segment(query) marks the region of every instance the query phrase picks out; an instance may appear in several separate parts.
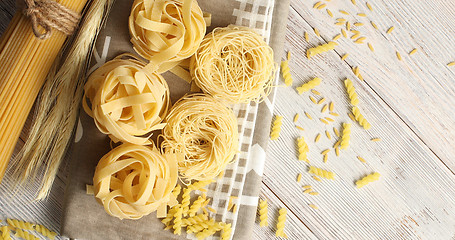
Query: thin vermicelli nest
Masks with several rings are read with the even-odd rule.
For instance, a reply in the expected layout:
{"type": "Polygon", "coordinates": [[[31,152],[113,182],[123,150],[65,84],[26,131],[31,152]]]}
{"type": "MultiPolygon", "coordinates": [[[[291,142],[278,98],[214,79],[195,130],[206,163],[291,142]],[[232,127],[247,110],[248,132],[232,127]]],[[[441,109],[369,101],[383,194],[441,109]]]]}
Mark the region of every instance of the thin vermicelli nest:
{"type": "Polygon", "coordinates": [[[88,114],[94,118],[96,125],[101,132],[109,135],[115,142],[119,141],[142,145],[151,143],[149,139],[152,131],[163,128],[165,124],[162,122],[167,113],[170,101],[168,85],[161,75],[155,72],[150,72],[143,69],[145,64],[128,55],[121,55],[106,63],[90,75],[84,88],[85,92],[83,104],[84,109],[88,114]],[[88,106],[87,97],[90,101],[91,107],[88,106]]]}
{"type": "Polygon", "coordinates": [[[206,35],[197,51],[191,60],[190,69],[191,74],[197,86],[205,92],[217,98],[225,99],[231,103],[244,103],[252,101],[262,101],[270,92],[275,70],[273,51],[267,44],[260,35],[247,27],[229,26],[224,28],[215,28],[213,32],[206,35]]]}
{"type": "Polygon", "coordinates": [[[234,161],[234,157],[238,150],[238,135],[237,120],[232,110],[212,97],[204,94],[194,94],[183,97],[175,104],[166,118],[167,124],[163,130],[163,140],[162,147],[166,153],[183,153],[185,157],[183,161],[178,161],[180,175],[188,180],[211,180],[222,172],[228,164],[234,161]]]}

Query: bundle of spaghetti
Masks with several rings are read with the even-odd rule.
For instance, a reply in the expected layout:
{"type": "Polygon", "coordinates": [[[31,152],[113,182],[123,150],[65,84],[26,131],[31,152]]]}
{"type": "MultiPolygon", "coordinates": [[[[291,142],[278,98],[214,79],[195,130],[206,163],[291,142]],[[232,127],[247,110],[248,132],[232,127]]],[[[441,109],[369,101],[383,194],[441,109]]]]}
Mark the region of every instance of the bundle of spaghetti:
{"type": "Polygon", "coordinates": [[[313,56],[326,52],[327,52],[334,49],[338,44],[336,42],[330,41],[330,42],[311,48],[310,47],[307,51],[307,58],[309,59],[313,56]]]}
{"type": "Polygon", "coordinates": [[[340,147],[342,150],[347,149],[348,145],[349,147],[350,140],[351,128],[351,124],[349,123],[343,123],[343,129],[341,137],[340,147]]]}
{"type": "Polygon", "coordinates": [[[355,182],[357,188],[360,188],[368,184],[369,183],[379,180],[379,179],[381,175],[377,172],[373,172],[375,173],[370,174],[355,182]]]}
{"type": "Polygon", "coordinates": [[[235,160],[234,157],[238,150],[238,133],[237,120],[232,110],[212,97],[204,94],[192,94],[183,97],[175,103],[165,120],[167,124],[163,130],[163,138],[162,147],[166,153],[183,153],[184,159],[178,162],[180,175],[188,180],[194,180],[203,181],[202,184],[206,184],[221,173],[225,169],[227,165],[235,160]]]}
{"type": "Polygon", "coordinates": [[[314,166],[310,166],[308,172],[308,173],[316,175],[320,177],[322,177],[328,179],[334,179],[335,175],[333,172],[321,169],[314,166]]]}
{"type": "MultiPolygon", "coordinates": [[[[36,114],[26,142],[12,163],[13,175],[12,179],[17,179],[18,183],[30,182],[35,180],[34,176],[42,175],[38,180],[40,184],[40,188],[37,199],[44,199],[48,194],[57,173],[58,168],[62,160],[73,132],[74,127],[79,113],[79,108],[83,93],[83,88],[85,81],[86,61],[89,56],[88,52],[92,49],[92,44],[97,34],[104,16],[108,13],[114,0],[93,0],[84,16],[80,28],[65,57],[58,70],[52,70],[48,76],[35,105],[36,114]],[[36,174],[43,168],[45,168],[44,174],[36,174]]],[[[56,60],[54,67],[60,64],[56,60]]]]}
{"type": "Polygon", "coordinates": [[[320,85],[321,81],[321,79],[317,77],[311,80],[306,83],[302,84],[301,86],[296,88],[296,89],[300,95],[301,94],[304,92],[309,91],[309,90],[314,88],[319,85],[320,85]]]}
{"type": "Polygon", "coordinates": [[[352,112],[356,121],[366,130],[370,129],[371,127],[371,125],[365,118],[361,113],[359,108],[357,107],[353,107],[352,110],[352,112]]]}
{"type": "Polygon", "coordinates": [[[120,219],[138,219],[160,208],[166,208],[167,204],[173,196],[172,191],[176,185],[178,176],[177,163],[179,157],[184,157],[176,154],[167,154],[163,156],[155,147],[150,147],[126,143],[115,148],[101,158],[96,168],[93,179],[95,196],[97,201],[103,205],[107,213],[120,219]]]}
{"type": "Polygon", "coordinates": [[[307,153],[309,152],[309,148],[307,144],[304,139],[304,137],[301,137],[297,139],[298,153],[298,159],[309,163],[309,161],[307,157],[307,153]]]}
{"type": "Polygon", "coordinates": [[[199,48],[195,54],[191,59],[190,68],[190,72],[197,86],[205,92],[217,98],[224,99],[232,103],[246,103],[252,101],[261,102],[270,92],[276,67],[275,67],[272,48],[268,46],[261,36],[249,28],[236,26],[230,26],[222,28],[217,28],[205,36],[199,48]]]}
{"type": "MultiPolygon", "coordinates": [[[[18,10],[5,32],[2,36],[0,42],[0,104],[0,174],[0,180],[3,176],[7,165],[26,119],[53,63],[60,51],[65,41],[66,37],[64,33],[56,31],[46,40],[40,40],[33,34],[31,21],[18,10]]],[[[61,0],[57,2],[78,13],[81,11],[88,0],[61,0]]]]}
{"type": "Polygon", "coordinates": [[[259,205],[259,209],[260,225],[261,227],[268,226],[268,205],[267,200],[262,200],[261,198],[259,205]]]}
{"type": "Polygon", "coordinates": [[[356,106],[359,102],[358,96],[356,92],[352,82],[351,80],[347,78],[344,82],[345,87],[351,103],[352,105],[356,106]]]}
{"type": "Polygon", "coordinates": [[[193,55],[198,48],[206,32],[206,23],[204,19],[203,13],[196,0],[135,0],[133,4],[129,18],[129,30],[133,47],[138,54],[150,61],[150,66],[161,73],[166,71],[177,65],[180,61],[193,55]]]}
{"type": "Polygon", "coordinates": [[[115,141],[119,140],[125,142],[142,145],[151,143],[149,140],[152,131],[163,128],[165,124],[162,122],[167,113],[170,101],[169,98],[169,89],[167,84],[160,74],[143,70],[144,64],[130,55],[121,55],[106,63],[90,75],[85,86],[85,93],[83,103],[84,110],[93,118],[99,130],[104,133],[109,135],[115,141]],[[87,97],[90,101],[91,107],[87,104],[87,97]]]}
{"type": "Polygon", "coordinates": [[[281,208],[279,211],[279,216],[277,221],[276,232],[276,236],[278,237],[282,237],[287,238],[287,236],[284,232],[285,225],[286,219],[287,210],[285,208],[281,208]]]}

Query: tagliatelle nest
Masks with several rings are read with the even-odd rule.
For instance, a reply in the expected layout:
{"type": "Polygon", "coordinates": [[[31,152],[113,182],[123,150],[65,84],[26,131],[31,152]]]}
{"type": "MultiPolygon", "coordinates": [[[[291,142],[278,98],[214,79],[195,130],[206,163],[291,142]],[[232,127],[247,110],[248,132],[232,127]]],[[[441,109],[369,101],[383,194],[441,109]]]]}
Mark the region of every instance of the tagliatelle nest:
{"type": "Polygon", "coordinates": [[[169,89],[167,84],[160,74],[143,70],[145,64],[127,55],[122,55],[104,64],[90,75],[85,86],[85,94],[83,104],[84,109],[89,115],[93,117],[98,128],[102,132],[109,135],[115,141],[128,142],[141,145],[150,144],[149,138],[153,130],[161,129],[166,125],[161,122],[166,115],[169,107],[169,89]],[[87,104],[87,97],[90,101],[91,107],[87,104]]]}
{"type": "Polygon", "coordinates": [[[160,207],[166,208],[168,202],[176,199],[171,193],[177,183],[178,175],[176,155],[169,155],[163,156],[156,148],[126,143],[115,148],[101,158],[96,168],[93,180],[94,186],[94,194],[98,202],[103,205],[107,213],[120,219],[138,219],[156,210],[160,207]]]}
{"type": "Polygon", "coordinates": [[[259,34],[246,27],[229,26],[227,27],[214,29],[213,32],[206,35],[196,53],[191,59],[190,68],[190,72],[197,86],[205,92],[217,98],[224,99],[232,103],[245,103],[251,101],[262,101],[270,92],[276,67],[274,61],[273,50],[267,44],[259,34]]]}
{"type": "Polygon", "coordinates": [[[211,180],[222,172],[228,164],[234,161],[234,157],[238,150],[238,133],[237,120],[232,110],[212,97],[204,94],[193,94],[181,98],[172,108],[166,119],[167,124],[163,130],[163,140],[162,147],[166,153],[183,153],[185,157],[183,161],[178,162],[180,175],[188,180],[211,180]]]}

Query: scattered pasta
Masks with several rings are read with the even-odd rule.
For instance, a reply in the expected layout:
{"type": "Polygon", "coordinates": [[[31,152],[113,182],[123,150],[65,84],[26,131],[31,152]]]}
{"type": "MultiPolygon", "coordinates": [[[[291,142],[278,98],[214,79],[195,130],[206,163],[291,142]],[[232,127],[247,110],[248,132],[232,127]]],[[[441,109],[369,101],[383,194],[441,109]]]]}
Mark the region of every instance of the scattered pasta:
{"type": "Polygon", "coordinates": [[[326,98],[321,98],[317,103],[317,104],[321,104],[325,102],[326,98]]]}
{"type": "Polygon", "coordinates": [[[286,219],[287,210],[285,208],[281,208],[279,211],[279,218],[278,216],[276,235],[278,237],[282,237],[287,238],[287,236],[284,232],[285,225],[286,219]]]}
{"type": "Polygon", "coordinates": [[[305,32],[304,35],[305,40],[309,43],[309,36],[307,32],[305,32]]]}
{"type": "Polygon", "coordinates": [[[372,26],[376,29],[378,29],[377,25],[372,21],[370,22],[372,26]]]}
{"type": "Polygon", "coordinates": [[[300,182],[302,178],[302,174],[299,173],[297,176],[297,182],[300,182]]]}
{"type": "Polygon", "coordinates": [[[308,206],[316,210],[319,208],[317,206],[313,204],[309,204],[308,206]]]}
{"type": "Polygon", "coordinates": [[[373,173],[368,175],[359,180],[358,179],[355,183],[358,189],[368,184],[369,183],[379,180],[379,179],[381,175],[379,173],[375,172],[373,173]]]}
{"type": "Polygon", "coordinates": [[[285,82],[286,86],[291,86],[293,82],[293,79],[290,72],[289,62],[291,54],[290,51],[289,51],[287,55],[287,60],[281,62],[281,70],[283,78],[285,82]]]}
{"type": "Polygon", "coordinates": [[[410,51],[409,55],[412,55],[416,53],[417,51],[417,50],[415,47],[414,49],[410,51]]]}
{"type": "Polygon", "coordinates": [[[319,195],[319,193],[317,192],[312,191],[314,192],[309,192],[310,195],[319,195]]]}
{"type": "MultiPolygon", "coordinates": [[[[344,82],[348,96],[352,105],[356,106],[359,102],[359,100],[356,92],[352,82],[351,80],[347,78],[344,82]]],[[[356,69],[358,69],[357,67],[356,69]]]]}
{"type": "Polygon", "coordinates": [[[298,159],[302,161],[308,162],[309,164],[309,161],[307,157],[307,153],[309,152],[309,148],[307,144],[304,139],[304,137],[301,137],[297,139],[298,153],[298,159]]]}
{"type": "Polygon", "coordinates": [[[304,92],[306,92],[314,88],[319,85],[320,85],[321,81],[321,79],[317,77],[311,80],[306,83],[302,84],[301,86],[296,88],[296,89],[300,95],[301,94],[304,92]]]}
{"type": "Polygon", "coordinates": [[[340,147],[342,150],[347,149],[348,145],[349,147],[350,138],[351,128],[351,124],[349,123],[343,123],[343,131],[341,136],[341,140],[340,147]]]}
{"type": "Polygon", "coordinates": [[[272,124],[272,127],[270,135],[271,136],[271,140],[275,140],[278,139],[281,129],[282,121],[283,117],[281,116],[275,116],[275,119],[272,124]]]}
{"type": "Polygon", "coordinates": [[[394,31],[394,26],[392,26],[385,32],[388,34],[392,33],[393,29],[394,31]]]}
{"type": "Polygon", "coordinates": [[[299,113],[295,114],[293,121],[295,124],[297,122],[299,118],[299,114],[297,114],[299,113]]]}
{"type": "Polygon", "coordinates": [[[348,53],[347,53],[343,55],[341,59],[341,60],[345,61],[343,60],[346,60],[349,55],[348,53]]]}
{"type": "Polygon", "coordinates": [[[398,60],[401,61],[402,59],[401,54],[397,51],[396,50],[396,55],[398,60]]]}
{"type": "Polygon", "coordinates": [[[316,90],[315,89],[311,89],[311,92],[317,95],[321,95],[320,92],[319,92],[316,90]]]}
{"type": "Polygon", "coordinates": [[[313,29],[315,34],[316,34],[316,36],[320,37],[320,34],[318,29],[316,28],[313,29]]]}
{"type": "Polygon", "coordinates": [[[303,188],[306,189],[310,189],[313,187],[310,185],[304,185],[303,188]]]}
{"type": "Polygon", "coordinates": [[[323,113],[327,111],[328,110],[328,106],[326,103],[321,110],[321,113],[323,113]]]}
{"type": "Polygon", "coordinates": [[[371,141],[376,142],[381,141],[381,138],[372,138],[371,141]]]}
{"type": "Polygon", "coordinates": [[[343,29],[341,29],[341,32],[344,38],[347,38],[347,34],[345,30],[343,29]]]}
{"type": "Polygon", "coordinates": [[[305,190],[304,189],[303,193],[306,194],[311,192],[313,190],[310,188],[305,190]]]}
{"type": "Polygon", "coordinates": [[[322,118],[318,119],[325,124],[327,125],[330,123],[328,121],[322,118]]]}
{"type": "Polygon", "coordinates": [[[373,11],[373,9],[371,5],[367,2],[366,1],[366,5],[370,11],[373,11]]]}
{"type": "Polygon", "coordinates": [[[325,155],[330,152],[330,149],[327,149],[323,151],[320,153],[323,155],[325,155]]]}
{"type": "Polygon", "coordinates": [[[447,66],[455,66],[455,61],[453,61],[449,63],[448,62],[447,66]]]}
{"type": "Polygon", "coordinates": [[[374,52],[374,49],[371,43],[367,43],[368,46],[371,51],[374,52]]]}
{"type": "Polygon", "coordinates": [[[317,103],[316,99],[312,96],[309,96],[310,100],[314,103],[317,104],[317,103]]]}
{"type": "Polygon", "coordinates": [[[334,103],[332,102],[330,102],[329,107],[329,111],[333,112],[334,110],[334,103]]]}
{"type": "Polygon", "coordinates": [[[296,128],[302,131],[306,130],[304,128],[300,126],[296,126],[296,128]]]}
{"type": "Polygon", "coordinates": [[[366,163],[366,160],[360,156],[357,156],[357,159],[362,162],[365,163],[366,163]]]}
{"type": "Polygon", "coordinates": [[[264,200],[260,199],[259,207],[260,225],[262,227],[268,226],[268,204],[267,200],[264,200]]]}
{"type": "Polygon", "coordinates": [[[335,42],[331,41],[325,44],[320,45],[316,47],[310,48],[307,51],[307,58],[309,59],[313,56],[335,49],[335,48],[338,44],[335,42]]]}
{"type": "Polygon", "coordinates": [[[366,17],[368,16],[364,13],[358,13],[357,15],[361,17],[366,17]]]}
{"type": "Polygon", "coordinates": [[[327,14],[331,17],[333,17],[333,13],[328,9],[326,9],[327,14]]]}
{"type": "Polygon", "coordinates": [[[191,217],[197,216],[196,215],[196,213],[201,209],[202,205],[206,200],[204,197],[200,196],[192,203],[188,211],[188,215],[191,217]]]}
{"type": "Polygon", "coordinates": [[[306,115],[308,119],[312,120],[312,116],[307,112],[305,112],[305,116],[306,115]]]}
{"type": "Polygon", "coordinates": [[[334,127],[333,126],[333,130],[336,136],[339,137],[340,137],[340,134],[338,128],[334,127]]]}
{"type": "Polygon", "coordinates": [[[345,15],[349,15],[349,13],[344,10],[339,10],[339,12],[345,15]]]}
{"type": "Polygon", "coordinates": [[[315,176],[312,176],[313,179],[320,182],[322,181],[319,177],[315,176]]]}
{"type": "Polygon", "coordinates": [[[321,134],[318,134],[315,139],[315,142],[318,142],[320,140],[321,136],[321,134]]]}
{"type": "Polygon", "coordinates": [[[314,166],[310,166],[308,172],[308,173],[313,174],[317,176],[322,177],[324,178],[333,180],[335,176],[335,174],[333,172],[321,169],[314,166]]]}
{"type": "Polygon", "coordinates": [[[331,140],[332,139],[330,134],[327,129],[325,132],[328,139],[331,140]]]}
{"type": "Polygon", "coordinates": [[[369,130],[371,127],[371,125],[364,117],[360,112],[360,109],[357,107],[353,107],[352,110],[353,115],[355,119],[365,130],[369,130]]]}

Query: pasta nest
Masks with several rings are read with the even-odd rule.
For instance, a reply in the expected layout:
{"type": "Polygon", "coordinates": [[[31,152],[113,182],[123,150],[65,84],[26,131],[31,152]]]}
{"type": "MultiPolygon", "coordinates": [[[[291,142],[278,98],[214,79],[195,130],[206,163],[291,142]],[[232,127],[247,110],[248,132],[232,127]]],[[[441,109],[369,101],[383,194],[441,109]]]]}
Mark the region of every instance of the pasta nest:
{"type": "Polygon", "coordinates": [[[163,138],[162,147],[166,153],[184,153],[184,160],[179,162],[179,171],[180,175],[188,180],[199,180],[197,181],[211,180],[222,172],[228,164],[234,161],[234,157],[238,150],[238,135],[237,120],[232,110],[212,97],[204,94],[193,94],[181,98],[172,108],[166,119],[167,124],[163,130],[163,138]]]}
{"type": "Polygon", "coordinates": [[[195,81],[196,85],[205,92],[217,98],[225,99],[231,103],[246,103],[250,101],[262,101],[270,92],[274,74],[276,67],[274,61],[274,57],[272,48],[268,46],[261,36],[251,29],[245,27],[231,26],[214,29],[211,33],[206,35],[195,55],[191,58],[190,69],[191,76],[195,81]]]}
{"type": "Polygon", "coordinates": [[[171,193],[176,185],[178,177],[177,156],[173,154],[163,156],[155,147],[136,145],[126,143],[115,148],[101,158],[96,168],[93,179],[94,187],[94,194],[97,201],[103,205],[107,213],[120,219],[138,219],[154,211],[161,206],[165,207],[171,198],[171,193]]]}
{"type": "Polygon", "coordinates": [[[189,57],[195,53],[206,32],[206,25],[202,11],[196,0],[162,0],[158,1],[152,0],[135,0],[133,4],[129,20],[129,30],[133,47],[138,54],[147,59],[156,66],[160,66],[158,72],[164,72],[177,65],[179,61],[189,57]]]}
{"type": "Polygon", "coordinates": [[[90,75],[84,88],[85,92],[83,104],[84,109],[90,116],[94,118],[96,125],[101,132],[109,135],[115,142],[120,141],[141,145],[150,144],[149,139],[152,131],[163,128],[165,124],[162,122],[166,115],[169,108],[170,99],[169,94],[169,89],[167,84],[160,74],[143,70],[145,64],[127,55],[122,55],[104,64],[90,75]],[[87,97],[90,101],[91,107],[88,106],[87,97]]]}

